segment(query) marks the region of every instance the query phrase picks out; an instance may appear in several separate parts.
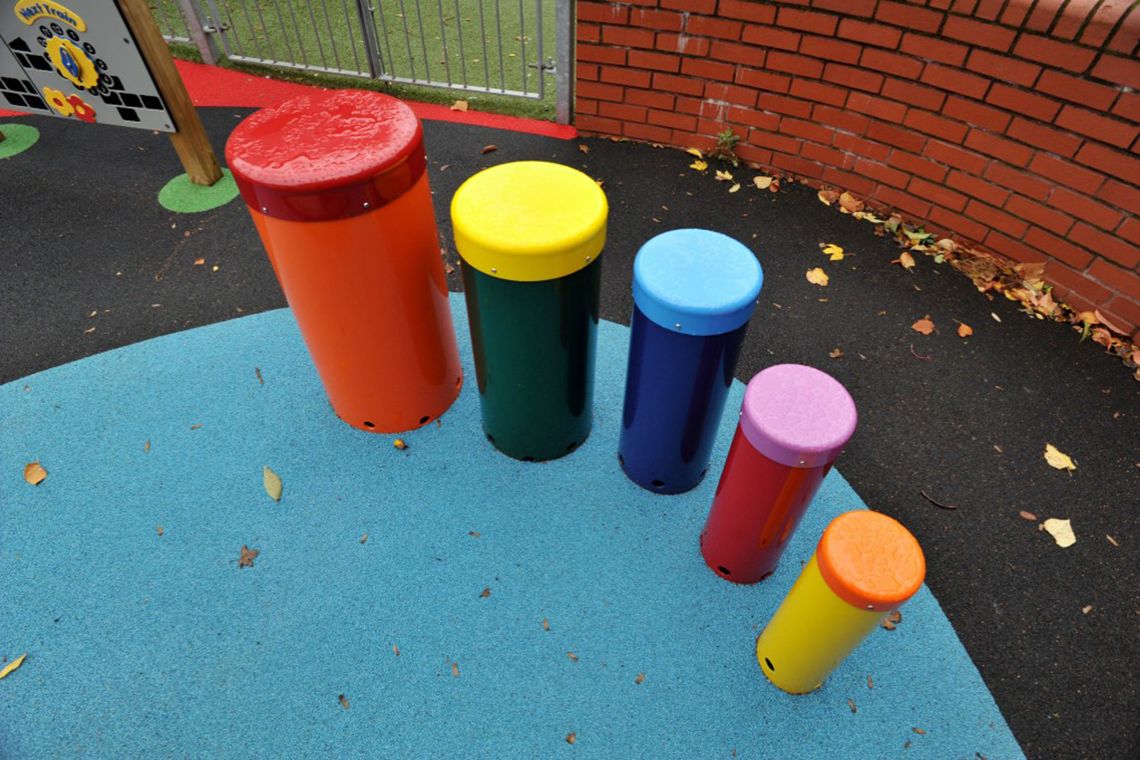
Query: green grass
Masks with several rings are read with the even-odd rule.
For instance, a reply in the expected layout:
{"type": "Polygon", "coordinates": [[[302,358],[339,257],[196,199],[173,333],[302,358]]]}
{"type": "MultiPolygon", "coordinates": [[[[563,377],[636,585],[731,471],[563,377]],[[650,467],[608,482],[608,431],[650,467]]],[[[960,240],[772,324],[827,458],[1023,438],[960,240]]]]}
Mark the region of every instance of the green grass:
{"type": "MultiPolygon", "coordinates": [[[[225,65],[283,79],[324,85],[375,89],[417,100],[446,103],[464,98],[473,109],[552,119],[555,101],[554,77],[547,77],[544,99],[494,94],[506,90],[538,92],[539,71],[523,62],[537,63],[535,0],[518,1],[507,0],[373,0],[373,22],[378,42],[382,71],[381,78],[372,80],[354,0],[215,0],[229,29],[225,35],[231,57],[225,65]],[[491,91],[426,86],[401,80],[440,84],[465,82],[470,86],[491,91]]],[[[151,4],[161,28],[167,35],[186,36],[176,0],[152,0],[151,4]]],[[[543,0],[543,58],[553,57],[555,44],[554,3],[559,0],[543,0]]],[[[175,43],[171,46],[184,55],[186,46],[175,43]]]]}

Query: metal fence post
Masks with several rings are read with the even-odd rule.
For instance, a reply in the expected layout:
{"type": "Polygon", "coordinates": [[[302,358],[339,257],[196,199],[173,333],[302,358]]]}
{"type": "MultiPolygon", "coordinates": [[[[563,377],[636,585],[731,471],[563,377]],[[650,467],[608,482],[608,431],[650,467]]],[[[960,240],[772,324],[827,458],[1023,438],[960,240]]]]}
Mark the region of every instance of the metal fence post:
{"type": "MultiPolygon", "coordinates": [[[[383,68],[373,15],[374,10],[371,4],[371,0],[357,0],[356,4],[364,40],[364,45],[371,78],[380,78],[383,73],[383,68]]],[[[382,6],[379,13],[383,13],[382,6]]]]}
{"type": "Polygon", "coordinates": [[[206,32],[200,16],[200,12],[196,0],[178,0],[185,21],[190,39],[195,44],[199,51],[204,63],[211,66],[216,65],[219,58],[219,49],[211,34],[206,32]]]}
{"type": "Polygon", "coordinates": [[[553,0],[555,4],[556,50],[555,76],[556,92],[556,121],[561,124],[570,124],[573,116],[574,92],[574,49],[576,34],[576,0],[553,0]]]}

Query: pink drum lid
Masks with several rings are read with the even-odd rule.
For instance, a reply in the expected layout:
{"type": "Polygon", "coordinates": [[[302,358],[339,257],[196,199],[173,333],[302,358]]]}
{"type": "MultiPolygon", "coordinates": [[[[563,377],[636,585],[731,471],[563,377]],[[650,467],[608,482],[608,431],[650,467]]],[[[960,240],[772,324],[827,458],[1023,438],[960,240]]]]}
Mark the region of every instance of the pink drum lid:
{"type": "Polygon", "coordinates": [[[743,433],[754,448],[769,458],[786,466],[812,468],[829,464],[837,458],[855,430],[857,422],[857,412],[853,399],[841,383],[822,371],[804,365],[784,364],[766,368],[751,379],[746,388],[740,422],[743,433]]]}

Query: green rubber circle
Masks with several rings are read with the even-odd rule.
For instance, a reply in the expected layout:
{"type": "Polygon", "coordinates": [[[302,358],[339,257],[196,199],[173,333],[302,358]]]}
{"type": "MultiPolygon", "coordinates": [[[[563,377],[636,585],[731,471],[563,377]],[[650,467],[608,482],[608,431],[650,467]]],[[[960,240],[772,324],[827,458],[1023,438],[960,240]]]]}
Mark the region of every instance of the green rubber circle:
{"type": "Polygon", "coordinates": [[[238,196],[238,189],[230,171],[223,168],[221,178],[211,186],[203,186],[192,183],[187,174],[182,174],[169,181],[160,191],[158,197],[159,203],[168,210],[180,213],[193,213],[211,210],[224,205],[238,196]]]}
{"type": "Polygon", "coordinates": [[[0,132],[6,138],[0,142],[0,159],[5,159],[21,153],[33,146],[39,139],[40,134],[38,129],[29,125],[14,123],[0,124],[0,132]]]}

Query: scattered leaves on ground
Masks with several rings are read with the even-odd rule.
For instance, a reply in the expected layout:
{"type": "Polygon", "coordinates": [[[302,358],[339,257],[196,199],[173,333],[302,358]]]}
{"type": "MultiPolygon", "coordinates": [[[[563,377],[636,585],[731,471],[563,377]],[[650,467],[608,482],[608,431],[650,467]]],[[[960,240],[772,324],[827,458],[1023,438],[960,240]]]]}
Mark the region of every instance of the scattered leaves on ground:
{"type": "Polygon", "coordinates": [[[281,501],[283,487],[282,480],[268,465],[263,466],[263,485],[266,492],[270,498],[277,502],[281,501]]]}
{"type": "Polygon", "coordinates": [[[849,192],[844,192],[839,195],[838,201],[841,213],[853,213],[863,211],[865,205],[863,201],[853,196],[849,192]]]}
{"type": "Polygon", "coordinates": [[[841,358],[844,354],[841,348],[837,347],[829,352],[828,356],[833,359],[841,358]]]}
{"type": "Polygon", "coordinates": [[[833,243],[821,243],[820,246],[822,252],[829,257],[830,261],[839,261],[843,260],[845,256],[845,252],[843,248],[833,243]]]}
{"type": "Polygon", "coordinates": [[[144,453],[148,453],[151,449],[151,441],[148,439],[145,443],[143,449],[144,453]]]}
{"type": "Polygon", "coordinates": [[[1076,543],[1076,538],[1071,525],[1071,520],[1067,519],[1048,518],[1039,526],[1039,530],[1043,530],[1051,534],[1059,547],[1066,548],[1076,543]]]}
{"type": "Polygon", "coordinates": [[[739,183],[735,183],[729,188],[728,193],[736,193],[741,189],[741,185],[739,183]]]}
{"type": "Polygon", "coordinates": [[[897,264],[909,271],[913,270],[916,264],[916,262],[912,254],[908,251],[903,251],[900,255],[898,259],[892,260],[890,264],[897,264]]]}
{"type": "Polygon", "coordinates": [[[769,188],[773,182],[773,178],[769,176],[758,176],[753,178],[753,184],[760,190],[765,190],[769,188]]]}
{"type": "Polygon", "coordinates": [[[1023,519],[1029,521],[1036,521],[1038,518],[1034,513],[1023,510],[1019,511],[1019,516],[1023,519]]]}
{"type": "Polygon", "coordinates": [[[974,333],[973,329],[968,325],[964,323],[960,323],[958,328],[957,333],[959,337],[964,338],[968,337],[974,333]]]}
{"type": "Polygon", "coordinates": [[[550,625],[550,624],[547,618],[544,618],[542,622],[542,626],[544,630],[549,632],[551,630],[550,625]]]}
{"type": "Polygon", "coordinates": [[[911,327],[915,331],[925,335],[930,335],[935,329],[934,323],[930,319],[928,316],[913,323],[911,327]]]}
{"type": "Polygon", "coordinates": [[[156,532],[159,537],[165,536],[164,535],[165,531],[163,526],[157,524],[156,528],[156,532]]]}
{"type": "Polygon", "coordinates": [[[690,164],[689,167],[697,171],[703,172],[707,170],[708,166],[707,162],[701,159],[698,159],[690,164]]]}
{"type": "Polygon", "coordinates": [[[895,630],[898,624],[900,624],[902,620],[901,612],[895,610],[885,617],[880,624],[881,627],[890,631],[895,630]]]}
{"type": "Polygon", "coordinates": [[[27,656],[27,653],[21,655],[0,669],[0,679],[3,679],[19,668],[24,662],[27,656]]]}
{"type": "Polygon", "coordinates": [[[926,731],[921,728],[915,727],[911,729],[915,734],[924,735],[926,734],[926,731]]]}
{"type": "Polygon", "coordinates": [[[873,679],[871,675],[867,675],[867,685],[869,689],[873,689],[874,687],[873,679]]]}
{"type": "Polygon", "coordinates": [[[821,189],[817,194],[818,199],[825,205],[829,206],[838,199],[840,194],[833,190],[821,189]]]}
{"type": "Polygon", "coordinates": [[[200,266],[205,264],[205,259],[200,257],[195,259],[196,260],[192,263],[196,266],[200,266]]]}
{"type": "Polygon", "coordinates": [[[338,694],[338,701],[341,707],[347,711],[350,707],[349,701],[344,694],[338,694]]]}
{"type": "Polygon", "coordinates": [[[247,545],[243,545],[238,563],[238,568],[253,567],[254,559],[260,554],[260,550],[256,549],[250,549],[247,545]]]}
{"type": "Polygon", "coordinates": [[[1047,442],[1043,456],[1047,463],[1052,467],[1056,469],[1074,471],[1076,466],[1071,458],[1059,450],[1051,444],[1047,442]]]}
{"type": "Polygon", "coordinates": [[[491,591],[490,587],[485,587],[479,595],[480,598],[489,598],[491,595],[491,591]]]}
{"type": "Polygon", "coordinates": [[[1087,615],[1094,609],[1093,605],[1085,605],[1081,610],[1083,614],[1087,615]]]}
{"type": "Polygon", "coordinates": [[[458,678],[460,675],[460,670],[457,662],[453,661],[451,664],[451,670],[452,676],[458,678]]]}
{"type": "Polygon", "coordinates": [[[259,367],[255,367],[255,375],[260,385],[264,385],[264,380],[261,371],[259,367]]]}
{"type": "Polygon", "coordinates": [[[498,150],[498,146],[491,144],[493,145],[487,145],[482,148],[480,153],[484,155],[498,150]]]}
{"type": "Polygon", "coordinates": [[[588,145],[583,143],[579,143],[577,147],[580,152],[584,154],[588,154],[590,149],[588,145]]]}
{"type": "Polygon", "coordinates": [[[393,441],[393,447],[399,450],[406,450],[408,447],[407,443],[402,439],[398,438],[393,441]]]}
{"type": "Polygon", "coordinates": [[[856,704],[854,700],[848,697],[847,702],[849,707],[852,713],[857,713],[857,708],[856,704]]]}
{"type": "Polygon", "coordinates": [[[363,545],[364,544],[366,543],[369,537],[369,535],[366,531],[359,539],[359,543],[363,545]]]}
{"type": "Polygon", "coordinates": [[[38,460],[27,464],[24,469],[24,478],[27,483],[36,487],[46,478],[48,473],[38,460]]]}
{"type": "Polygon", "coordinates": [[[1105,538],[1115,547],[1119,547],[1119,542],[1112,536],[1106,533],[1105,538]]]}
{"type": "Polygon", "coordinates": [[[566,653],[571,662],[577,663],[579,660],[578,656],[574,652],[570,651],[566,653]]]}
{"type": "Polygon", "coordinates": [[[400,657],[400,650],[397,644],[393,644],[392,647],[393,654],[398,657],[399,655],[400,657]]]}
{"type": "Polygon", "coordinates": [[[566,736],[565,740],[567,743],[573,745],[576,741],[576,732],[571,732],[566,736]]]}
{"type": "Polygon", "coordinates": [[[644,673],[638,673],[634,680],[635,684],[639,685],[644,683],[646,677],[644,673]]]}
{"type": "Polygon", "coordinates": [[[805,275],[808,282],[823,287],[828,286],[829,278],[822,268],[817,267],[807,271],[805,275]]]}
{"type": "Polygon", "coordinates": [[[685,150],[685,152],[699,159],[703,159],[704,155],[702,151],[694,147],[690,147],[685,150]]]}
{"type": "Polygon", "coordinates": [[[450,110],[455,111],[464,112],[468,111],[468,102],[465,100],[457,100],[450,106],[450,110]]]}
{"type": "Polygon", "coordinates": [[[723,170],[716,170],[714,177],[717,181],[731,182],[734,178],[731,172],[723,170]]]}

